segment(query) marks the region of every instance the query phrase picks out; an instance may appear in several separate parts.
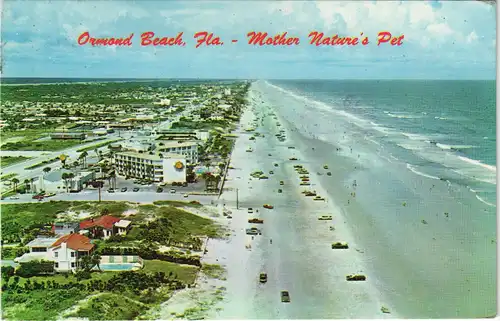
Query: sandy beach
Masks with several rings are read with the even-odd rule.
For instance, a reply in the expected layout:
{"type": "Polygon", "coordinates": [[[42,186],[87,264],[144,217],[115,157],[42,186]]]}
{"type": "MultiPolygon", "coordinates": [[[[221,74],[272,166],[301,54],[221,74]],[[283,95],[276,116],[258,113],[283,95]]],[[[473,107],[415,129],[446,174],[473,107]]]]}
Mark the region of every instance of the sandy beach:
{"type": "MultiPolygon", "coordinates": [[[[227,270],[223,280],[201,276],[196,288],[177,293],[162,309],[161,318],[170,318],[183,309],[204,302],[211,303],[212,307],[205,312],[206,317],[218,319],[347,318],[372,318],[395,317],[395,311],[389,303],[385,302],[375,286],[375,279],[364,263],[363,251],[356,243],[356,239],[348,228],[342,211],[321,186],[318,176],[311,166],[311,161],[298,149],[289,149],[293,144],[289,139],[280,143],[275,136],[281,128],[288,132],[282,121],[274,120],[268,107],[262,103],[257,91],[251,90],[249,96],[250,106],[242,116],[232,157],[224,192],[219,201],[219,211],[224,207],[233,215],[231,220],[222,217],[219,221],[228,226],[231,236],[225,240],[208,240],[207,253],[202,260],[206,264],[219,264],[227,270]],[[299,186],[300,180],[292,165],[300,164],[310,170],[310,189],[325,197],[327,201],[315,201],[301,193],[305,186],[299,186]],[[367,276],[368,282],[347,282],[345,276],[352,273],[359,273],[367,276]],[[244,131],[259,119],[256,131],[264,135],[249,141],[253,133],[244,131]],[[252,179],[250,173],[260,169],[270,177],[266,180],[252,179]],[[331,250],[331,242],[347,242],[350,248],[346,250],[331,250]],[[245,234],[245,229],[256,225],[263,233],[254,237],[245,234]],[[281,303],[280,294],[283,289],[290,292],[291,303],[281,303]],[[259,284],[258,277],[261,272],[268,273],[268,283],[259,284]],[[247,220],[254,217],[263,219],[265,224],[249,224],[247,220]],[[332,221],[319,221],[318,217],[325,214],[334,216],[332,221]],[[389,308],[392,313],[387,315],[381,312],[382,305],[389,308]],[[274,209],[262,208],[265,203],[272,204],[274,209]],[[223,295],[223,299],[213,300],[216,295],[223,295]],[[254,214],[248,214],[248,207],[253,208],[254,214]],[[296,157],[298,161],[290,161],[289,157],[296,157]],[[277,193],[278,188],[282,188],[284,193],[277,193]],[[254,152],[246,151],[250,146],[254,152]],[[285,185],[278,185],[282,179],[285,185]],[[236,202],[238,192],[238,209],[236,202]]],[[[336,179],[336,165],[330,164],[332,175],[329,179],[336,179]]]]}

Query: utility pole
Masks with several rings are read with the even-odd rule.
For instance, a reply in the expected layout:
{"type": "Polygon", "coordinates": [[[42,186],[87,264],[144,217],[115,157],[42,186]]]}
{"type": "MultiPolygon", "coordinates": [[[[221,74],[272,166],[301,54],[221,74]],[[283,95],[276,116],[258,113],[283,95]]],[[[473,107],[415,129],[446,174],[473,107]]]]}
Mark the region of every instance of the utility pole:
{"type": "Polygon", "coordinates": [[[236,208],[239,209],[239,204],[238,191],[238,187],[236,190],[236,208]]]}

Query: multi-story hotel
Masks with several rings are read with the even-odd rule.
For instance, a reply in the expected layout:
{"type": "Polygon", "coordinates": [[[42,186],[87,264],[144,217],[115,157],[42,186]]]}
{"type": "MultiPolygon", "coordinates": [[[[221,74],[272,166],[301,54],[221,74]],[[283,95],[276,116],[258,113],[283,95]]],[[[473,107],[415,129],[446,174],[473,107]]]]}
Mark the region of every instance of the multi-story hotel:
{"type": "Polygon", "coordinates": [[[161,153],[172,153],[182,155],[185,157],[188,164],[193,164],[198,162],[198,146],[196,142],[181,142],[162,140],[157,142],[157,151],[161,153]]]}
{"type": "Polygon", "coordinates": [[[152,155],[148,153],[126,152],[119,152],[114,155],[114,163],[118,174],[120,175],[142,179],[148,179],[154,182],[162,182],[166,183],[179,182],[186,182],[186,158],[182,155],[165,153],[152,155]]]}

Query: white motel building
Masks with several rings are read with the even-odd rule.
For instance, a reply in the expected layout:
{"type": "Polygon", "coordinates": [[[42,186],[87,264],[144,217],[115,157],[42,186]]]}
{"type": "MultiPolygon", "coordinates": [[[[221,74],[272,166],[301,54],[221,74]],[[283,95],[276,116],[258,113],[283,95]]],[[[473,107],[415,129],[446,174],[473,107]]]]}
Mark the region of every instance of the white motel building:
{"type": "Polygon", "coordinates": [[[114,155],[114,162],[116,170],[119,175],[127,176],[142,179],[148,179],[158,183],[186,182],[186,157],[178,154],[170,154],[166,153],[151,155],[149,153],[127,152],[119,152],[114,155]]]}

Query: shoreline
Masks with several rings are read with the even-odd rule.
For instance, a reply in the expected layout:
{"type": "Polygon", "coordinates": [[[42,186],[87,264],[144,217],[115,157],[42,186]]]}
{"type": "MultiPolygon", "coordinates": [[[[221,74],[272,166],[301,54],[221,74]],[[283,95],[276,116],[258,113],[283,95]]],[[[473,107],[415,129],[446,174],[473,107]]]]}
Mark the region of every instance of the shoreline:
{"type": "MultiPolygon", "coordinates": [[[[222,193],[219,202],[220,212],[224,203],[232,213],[232,219],[227,221],[225,225],[230,228],[231,234],[230,239],[218,240],[210,239],[207,243],[208,253],[202,257],[203,264],[221,264],[226,270],[226,280],[214,280],[201,276],[196,290],[191,289],[185,290],[207,299],[216,288],[225,287],[225,298],[216,302],[212,308],[205,312],[209,317],[219,319],[246,319],[274,318],[279,316],[266,315],[266,311],[255,312],[250,300],[258,300],[258,292],[262,291],[255,278],[262,269],[263,258],[269,246],[267,240],[272,236],[264,236],[267,227],[278,228],[265,223],[263,236],[252,238],[245,234],[245,228],[249,227],[246,221],[249,216],[246,212],[253,194],[272,192],[265,186],[254,186],[270,183],[257,180],[246,181],[251,172],[263,166],[251,162],[256,152],[246,153],[247,146],[255,143],[255,151],[265,148],[265,144],[260,137],[254,142],[247,141],[251,134],[244,131],[255,118],[268,112],[261,110],[261,103],[251,103],[241,117],[237,132],[239,136],[235,143],[229,164],[235,169],[228,169],[227,175],[226,188],[222,193]],[[236,195],[235,189],[239,189],[240,209],[235,209],[236,195]]],[[[336,267],[323,273],[329,284],[324,284],[324,288],[336,291],[337,302],[328,309],[335,310],[336,305],[339,311],[308,311],[313,318],[351,318],[355,317],[370,318],[395,318],[396,314],[391,305],[380,300],[381,293],[373,286],[374,272],[366,269],[362,255],[357,251],[356,241],[345,221],[345,214],[321,185],[316,174],[309,168],[311,180],[317,184],[314,189],[321,195],[327,198],[327,202],[320,204],[301,195],[302,186],[298,185],[298,178],[292,176],[292,163],[285,161],[280,170],[287,171],[288,178],[284,190],[298,200],[297,225],[303,227],[302,235],[307,237],[300,246],[304,247],[303,251],[310,253],[314,259],[336,267]],[[316,215],[307,219],[299,213],[306,211],[333,213],[335,229],[333,236],[326,226],[317,221],[316,215]],[[345,281],[345,275],[361,271],[368,276],[368,281],[356,284],[345,281]],[[351,245],[348,251],[333,251],[329,248],[332,241],[346,241],[351,245]],[[382,306],[388,307],[392,314],[383,314],[380,310],[382,306]],[[324,250],[316,250],[321,245],[324,250]]],[[[310,168],[309,163],[297,150],[286,150],[282,154],[281,160],[288,159],[292,154],[299,155],[299,163],[310,168]]],[[[161,317],[166,317],[172,310],[172,306],[179,308],[183,299],[173,300],[166,301],[161,317]]],[[[261,206],[253,205],[261,213],[255,213],[254,217],[265,215],[261,206]]],[[[289,145],[290,131],[287,127],[287,140],[280,145],[289,145]]],[[[252,87],[249,93],[249,97],[259,96],[252,87]]],[[[275,208],[273,215],[282,215],[281,209],[275,208]]],[[[273,136],[271,132],[266,132],[265,136],[273,136]]],[[[255,156],[261,161],[264,155],[255,156]]],[[[185,298],[186,294],[179,296],[185,298]]]]}

